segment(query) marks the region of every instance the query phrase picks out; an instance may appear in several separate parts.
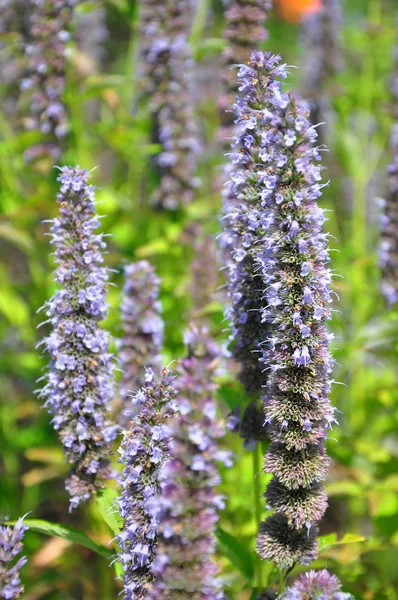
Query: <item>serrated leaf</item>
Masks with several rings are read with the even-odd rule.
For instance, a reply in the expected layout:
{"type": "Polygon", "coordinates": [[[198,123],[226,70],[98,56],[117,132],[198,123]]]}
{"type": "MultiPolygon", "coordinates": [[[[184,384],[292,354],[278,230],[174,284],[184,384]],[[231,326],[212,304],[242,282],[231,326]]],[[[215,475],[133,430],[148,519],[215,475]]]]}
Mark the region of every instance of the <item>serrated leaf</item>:
{"type": "Polygon", "coordinates": [[[254,560],[252,555],[242,543],[235,537],[222,529],[218,529],[216,533],[218,548],[221,554],[230,560],[233,565],[250,581],[253,579],[255,567],[254,566],[254,560]]]}
{"type": "MultiPolygon", "coordinates": [[[[96,542],[87,536],[87,535],[72,528],[59,524],[37,519],[24,519],[24,523],[30,530],[50,536],[54,537],[58,537],[87,548],[100,555],[108,559],[113,556],[114,552],[106,547],[96,542]]],[[[11,522],[7,522],[6,525],[15,525],[16,521],[11,522]]]]}
{"type": "Polygon", "coordinates": [[[325,536],[321,536],[319,539],[319,553],[323,552],[332,548],[336,546],[347,544],[358,543],[366,541],[366,537],[355,534],[349,533],[345,535],[342,539],[338,540],[336,532],[325,536]]]}

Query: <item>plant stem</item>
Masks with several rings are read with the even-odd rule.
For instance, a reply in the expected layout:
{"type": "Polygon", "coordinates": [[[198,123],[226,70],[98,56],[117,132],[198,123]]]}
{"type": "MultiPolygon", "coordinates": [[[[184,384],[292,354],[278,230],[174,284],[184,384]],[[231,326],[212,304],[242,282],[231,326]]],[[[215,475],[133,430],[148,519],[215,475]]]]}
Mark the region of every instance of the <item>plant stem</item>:
{"type": "MultiPolygon", "coordinates": [[[[253,470],[254,492],[254,501],[255,515],[256,529],[257,531],[262,520],[262,510],[261,495],[262,493],[259,475],[261,471],[262,454],[261,445],[260,443],[256,443],[256,447],[253,451],[253,470]]],[[[268,583],[265,579],[263,571],[263,563],[259,556],[256,553],[256,571],[258,588],[262,591],[266,587],[268,583]]]]}

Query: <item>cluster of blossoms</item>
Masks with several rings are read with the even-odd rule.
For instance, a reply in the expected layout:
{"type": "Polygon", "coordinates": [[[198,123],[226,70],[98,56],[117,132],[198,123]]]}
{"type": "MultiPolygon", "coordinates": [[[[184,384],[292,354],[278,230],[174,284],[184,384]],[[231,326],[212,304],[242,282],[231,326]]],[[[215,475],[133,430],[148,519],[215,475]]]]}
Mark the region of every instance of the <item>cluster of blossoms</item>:
{"type": "Polygon", "coordinates": [[[220,348],[213,342],[204,328],[200,330],[193,328],[187,332],[185,339],[188,347],[188,355],[178,366],[177,395],[178,415],[170,424],[170,432],[172,439],[170,446],[171,460],[166,462],[162,470],[161,505],[159,544],[153,566],[154,584],[148,597],[152,600],[174,600],[191,598],[195,600],[215,600],[222,597],[221,583],[217,576],[218,569],[212,559],[215,549],[214,530],[218,519],[217,510],[223,507],[223,499],[214,491],[220,480],[217,464],[218,460],[230,465],[230,454],[220,449],[217,442],[224,433],[224,424],[217,418],[214,394],[217,387],[215,379],[219,369],[221,356],[220,348]]]}
{"type": "Polygon", "coordinates": [[[146,367],[160,370],[164,325],[161,315],[161,306],[158,298],[160,281],[152,265],[146,261],[141,261],[136,263],[129,264],[125,269],[125,282],[122,295],[121,312],[123,335],[119,356],[123,375],[121,387],[121,396],[123,408],[120,414],[120,422],[121,426],[127,426],[131,416],[131,400],[128,393],[137,390],[141,387],[146,367]]]}
{"type": "Polygon", "coordinates": [[[158,186],[152,197],[152,204],[164,208],[174,210],[192,201],[198,181],[195,175],[196,157],[200,148],[194,115],[190,75],[192,71],[193,61],[188,41],[190,12],[184,0],[166,0],[160,4],[157,0],[144,0],[142,4],[141,29],[142,34],[141,65],[142,94],[148,102],[153,124],[153,141],[161,145],[161,152],[153,159],[159,180],[158,186]]]}
{"type": "MultiPolygon", "coordinates": [[[[262,321],[261,313],[263,290],[255,258],[252,253],[248,251],[250,247],[256,248],[257,243],[255,223],[239,196],[235,194],[233,186],[229,185],[223,189],[223,233],[220,239],[220,244],[227,269],[228,306],[226,316],[232,327],[231,337],[234,341],[233,356],[240,366],[239,378],[246,391],[253,399],[244,410],[241,422],[236,418],[237,427],[247,447],[253,448],[256,442],[264,439],[263,417],[255,401],[261,396],[263,387],[266,383],[267,373],[259,362],[261,349],[260,345],[267,336],[268,326],[262,321]]],[[[227,23],[224,35],[228,42],[222,56],[224,66],[223,79],[225,94],[219,102],[219,107],[222,126],[220,134],[226,147],[230,149],[230,141],[235,132],[235,116],[231,109],[234,104],[238,87],[235,66],[246,61],[261,42],[267,39],[265,24],[272,6],[272,0],[227,0],[225,17],[227,23]]],[[[232,165],[228,165],[225,172],[227,177],[238,178],[237,163],[233,160],[232,165]]]]}
{"type": "Polygon", "coordinates": [[[144,387],[133,396],[133,402],[135,415],[125,436],[120,450],[121,456],[120,461],[125,465],[122,477],[122,494],[118,502],[120,516],[124,521],[124,526],[117,538],[121,550],[119,555],[124,571],[124,600],[131,600],[139,598],[147,598],[153,577],[152,567],[158,536],[160,504],[160,469],[169,456],[170,428],[169,423],[176,411],[174,378],[169,370],[164,369],[157,380],[152,369],[147,369],[144,387]]]}
{"type": "Polygon", "coordinates": [[[78,0],[32,0],[33,10],[31,16],[31,42],[26,45],[25,52],[27,63],[27,76],[21,81],[21,88],[28,98],[30,105],[30,114],[25,123],[27,130],[40,130],[46,137],[46,143],[32,146],[26,153],[26,158],[30,160],[49,154],[55,159],[60,156],[61,150],[59,142],[67,133],[69,128],[66,109],[63,99],[65,89],[66,53],[66,44],[70,36],[68,30],[73,14],[73,8],[78,0]]]}
{"type": "Polygon", "coordinates": [[[55,273],[55,281],[62,286],[45,305],[46,313],[53,328],[52,333],[41,342],[50,356],[50,362],[47,383],[39,395],[46,398],[45,405],[53,416],[52,422],[59,435],[67,459],[74,467],[65,485],[71,497],[71,508],[75,507],[102,486],[103,480],[111,475],[108,457],[111,443],[116,437],[117,428],[108,421],[107,415],[113,395],[113,369],[112,358],[108,351],[109,335],[99,327],[99,322],[105,318],[108,308],[105,296],[107,288],[108,270],[103,265],[102,253],[106,245],[101,234],[95,233],[100,224],[95,207],[95,188],[88,184],[90,174],[78,168],[63,167],[58,180],[62,183],[57,199],[61,215],[52,221],[51,229],[57,267],[55,273]]]}
{"type": "Polygon", "coordinates": [[[207,236],[202,239],[197,240],[194,246],[195,257],[191,264],[191,291],[193,314],[195,320],[200,320],[201,314],[206,307],[214,300],[216,292],[218,279],[217,257],[216,246],[212,237],[207,236]]]}
{"type": "Polygon", "coordinates": [[[226,150],[228,150],[233,132],[234,117],[231,108],[234,104],[237,90],[236,72],[232,69],[235,65],[247,62],[252,52],[258,48],[260,43],[266,40],[268,36],[265,24],[272,7],[272,0],[224,0],[226,25],[223,36],[227,42],[221,57],[224,68],[222,77],[225,92],[218,103],[222,128],[219,136],[224,140],[226,150]]]}
{"type": "Polygon", "coordinates": [[[0,598],[7,600],[18,598],[25,588],[21,583],[19,571],[27,563],[27,557],[20,557],[15,564],[11,565],[12,561],[23,551],[23,539],[25,532],[28,528],[23,523],[23,519],[19,519],[13,528],[0,526],[0,598]]]}
{"type": "Polygon", "coordinates": [[[318,571],[310,571],[301,575],[291,588],[288,588],[282,598],[285,600],[352,600],[352,595],[341,591],[341,585],[337,577],[329,574],[327,570],[318,571]]]}
{"type": "Polygon", "coordinates": [[[382,272],[381,290],[389,305],[398,303],[398,188],[398,48],[396,51],[396,67],[392,82],[393,112],[394,123],[391,130],[390,141],[391,162],[388,168],[388,190],[386,199],[382,201],[383,213],[381,217],[381,237],[379,253],[379,259],[382,272]]]}
{"type": "Polygon", "coordinates": [[[321,5],[319,9],[310,12],[303,22],[303,37],[304,51],[302,92],[305,98],[311,102],[311,119],[313,123],[318,123],[323,120],[328,109],[328,102],[325,92],[325,84],[341,69],[341,51],[340,34],[342,15],[340,0],[321,0],[321,5]]]}
{"type": "Polygon", "coordinates": [[[260,272],[258,287],[265,291],[260,315],[269,327],[267,338],[263,340],[261,361],[268,372],[265,397],[265,420],[272,443],[265,457],[265,470],[275,475],[266,492],[267,504],[276,512],[261,525],[257,543],[258,554],[264,559],[273,560],[280,566],[291,566],[296,562],[307,564],[317,555],[316,524],[326,511],[327,501],[321,482],[325,479],[329,463],[324,447],[327,430],[335,420],[328,398],[332,361],[328,349],[329,336],[324,323],[330,317],[330,271],[324,266],[329,261],[327,246],[328,235],[321,230],[326,217],[316,201],[321,194],[319,153],[315,145],[317,134],[308,121],[306,112],[296,105],[294,98],[283,91],[280,80],[286,77],[286,66],[280,64],[280,57],[256,51],[247,65],[239,69],[240,93],[235,106],[238,130],[234,145],[233,160],[237,166],[230,179],[233,192],[241,201],[241,212],[250,223],[255,235],[247,238],[247,248],[260,272]]]}

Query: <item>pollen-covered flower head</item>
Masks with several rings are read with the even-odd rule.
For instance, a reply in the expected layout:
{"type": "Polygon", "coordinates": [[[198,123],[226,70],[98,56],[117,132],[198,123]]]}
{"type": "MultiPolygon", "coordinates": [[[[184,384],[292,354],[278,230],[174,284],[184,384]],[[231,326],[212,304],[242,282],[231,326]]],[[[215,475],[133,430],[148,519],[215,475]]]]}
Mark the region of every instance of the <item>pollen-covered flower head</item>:
{"type": "Polygon", "coordinates": [[[283,594],[282,599],[285,600],[352,600],[352,594],[341,592],[341,584],[336,576],[331,574],[326,570],[316,571],[312,570],[301,575],[297,581],[283,594]]]}
{"type": "Polygon", "coordinates": [[[19,570],[27,563],[27,557],[21,557],[14,563],[15,558],[23,551],[23,539],[25,532],[28,528],[20,518],[13,527],[7,526],[0,526],[0,597],[9,600],[19,598],[24,591],[24,587],[21,583],[19,570]]]}
{"type": "Polygon", "coordinates": [[[53,331],[42,342],[50,358],[46,384],[39,396],[46,398],[45,404],[53,418],[52,422],[64,447],[65,456],[72,469],[66,483],[71,499],[71,508],[75,507],[102,487],[104,480],[110,476],[109,457],[111,445],[117,434],[117,427],[110,422],[108,415],[114,390],[112,355],[108,351],[109,335],[98,324],[107,315],[108,305],[106,299],[108,271],[103,265],[103,253],[106,247],[102,233],[96,233],[100,223],[95,206],[95,188],[88,183],[90,175],[85,169],[63,167],[58,178],[61,186],[57,199],[59,206],[59,216],[52,220],[51,231],[56,266],[55,277],[58,289],[44,307],[53,331]]]}

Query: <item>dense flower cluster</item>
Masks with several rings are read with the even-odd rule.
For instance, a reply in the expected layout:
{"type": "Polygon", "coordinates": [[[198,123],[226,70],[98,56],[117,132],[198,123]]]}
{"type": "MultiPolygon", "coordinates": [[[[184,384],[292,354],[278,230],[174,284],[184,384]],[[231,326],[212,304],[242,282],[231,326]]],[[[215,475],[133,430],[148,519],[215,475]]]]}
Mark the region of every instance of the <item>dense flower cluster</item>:
{"type": "Polygon", "coordinates": [[[120,414],[120,422],[122,426],[127,426],[131,416],[131,399],[128,394],[141,388],[146,366],[159,371],[161,364],[161,355],[163,339],[164,324],[161,315],[161,306],[158,298],[160,281],[152,265],[146,261],[140,261],[128,265],[125,269],[125,282],[122,295],[121,312],[123,335],[119,356],[123,377],[121,387],[121,396],[123,408],[120,414]]]}
{"type": "Polygon", "coordinates": [[[317,123],[324,119],[328,101],[325,94],[325,85],[329,79],[335,75],[341,67],[341,54],[340,31],[342,19],[341,5],[340,0],[321,0],[320,9],[309,12],[303,23],[303,39],[304,49],[303,72],[303,96],[311,102],[311,117],[313,123],[317,123]]]}
{"type": "Polygon", "coordinates": [[[23,523],[23,519],[19,519],[16,523],[14,527],[0,526],[0,598],[7,600],[11,600],[19,597],[24,590],[24,586],[21,583],[19,571],[27,563],[27,557],[20,557],[15,564],[11,565],[12,561],[23,551],[23,539],[25,532],[28,528],[23,523]]]}
{"type": "MultiPolygon", "coordinates": [[[[262,322],[260,311],[262,304],[263,290],[260,279],[257,275],[258,269],[248,247],[256,247],[256,232],[249,213],[244,205],[235,194],[232,186],[226,186],[223,192],[223,233],[220,240],[223,255],[228,271],[227,275],[229,304],[226,315],[232,327],[232,337],[234,341],[233,356],[241,366],[240,379],[248,394],[258,396],[266,382],[266,373],[259,363],[260,343],[267,337],[267,325],[262,322]]],[[[223,78],[226,93],[219,102],[222,126],[221,135],[226,145],[226,149],[230,149],[231,139],[235,132],[233,107],[238,87],[235,66],[248,60],[252,52],[267,36],[265,22],[272,7],[272,0],[227,0],[226,20],[227,25],[223,36],[229,41],[223,52],[224,71],[223,78]]],[[[236,165],[234,160],[232,165],[227,166],[226,175],[235,169],[236,165]]],[[[262,427],[256,426],[258,432],[262,427]]],[[[234,173],[230,178],[238,176],[234,173]]]]}
{"type": "Polygon", "coordinates": [[[218,518],[217,509],[223,507],[223,499],[214,491],[220,480],[217,465],[218,460],[230,465],[230,454],[219,449],[217,441],[224,433],[224,424],[217,418],[214,394],[217,387],[215,377],[218,373],[221,355],[220,349],[212,340],[204,328],[199,330],[193,328],[187,332],[185,339],[188,347],[188,355],[178,366],[177,391],[178,416],[171,424],[171,461],[165,463],[163,470],[162,503],[159,544],[156,557],[153,564],[154,582],[149,598],[153,600],[174,600],[191,598],[195,600],[215,600],[222,597],[221,584],[217,576],[217,567],[212,559],[215,549],[214,531],[218,518]]]}
{"type": "Polygon", "coordinates": [[[101,487],[104,479],[110,476],[108,457],[111,443],[117,435],[116,427],[108,422],[107,414],[113,394],[113,369],[112,358],[108,351],[109,335],[99,327],[99,322],[105,318],[108,307],[105,296],[107,288],[108,270],[103,265],[102,253],[106,245],[101,234],[95,233],[100,224],[95,207],[95,188],[87,183],[91,174],[77,168],[63,167],[58,180],[62,183],[57,199],[61,215],[52,221],[51,231],[56,264],[55,279],[61,287],[45,305],[46,313],[53,328],[52,333],[41,342],[50,356],[48,380],[40,395],[46,398],[45,405],[53,416],[52,422],[63,444],[66,458],[74,467],[65,485],[71,497],[71,508],[75,507],[101,487]]]}
{"type": "Polygon", "coordinates": [[[212,237],[208,236],[197,240],[194,246],[195,257],[191,265],[191,290],[193,314],[195,320],[200,320],[202,311],[215,299],[218,279],[218,271],[216,245],[212,237]]]}
{"type": "Polygon", "coordinates": [[[157,0],[144,0],[142,4],[141,30],[142,34],[141,65],[141,78],[143,95],[149,103],[150,112],[153,120],[153,141],[161,145],[161,152],[153,160],[160,181],[152,197],[152,202],[157,206],[173,210],[190,202],[193,198],[198,182],[194,175],[196,167],[196,156],[199,150],[197,131],[194,115],[190,75],[192,71],[192,57],[188,42],[190,13],[184,0],[166,0],[160,4],[157,0]]]}
{"type": "Polygon", "coordinates": [[[158,534],[160,503],[160,484],[159,475],[162,464],[169,458],[170,427],[169,423],[176,411],[174,378],[170,370],[164,369],[158,379],[152,370],[147,369],[144,387],[133,396],[134,416],[129,428],[126,432],[120,449],[121,461],[125,466],[122,476],[122,494],[118,502],[120,515],[124,521],[123,529],[117,537],[120,548],[119,556],[124,570],[124,599],[128,600],[146,598],[152,582],[152,564],[155,553],[158,534]]]}
{"type": "Polygon", "coordinates": [[[312,571],[302,574],[292,587],[288,589],[282,597],[285,600],[348,600],[352,599],[351,594],[341,592],[341,585],[337,577],[329,574],[327,570],[318,571],[312,571]]]}
{"type": "Polygon", "coordinates": [[[66,65],[65,60],[66,44],[70,36],[68,31],[73,13],[73,7],[78,0],[32,0],[33,10],[31,16],[31,42],[26,45],[25,52],[27,64],[27,76],[21,81],[21,89],[25,92],[30,104],[30,116],[24,121],[28,130],[40,130],[46,137],[45,143],[34,146],[27,151],[26,159],[34,159],[44,154],[50,154],[53,158],[57,158],[61,155],[60,141],[67,134],[69,127],[66,109],[63,98],[65,87],[65,75],[66,65]]]}
{"type": "Polygon", "coordinates": [[[389,305],[398,303],[398,48],[395,56],[396,66],[392,82],[393,112],[394,123],[391,130],[390,139],[390,144],[391,162],[388,168],[388,189],[386,199],[382,201],[383,213],[381,217],[381,237],[379,253],[379,259],[382,272],[381,290],[389,305]]]}
{"type": "Polygon", "coordinates": [[[247,61],[254,50],[258,49],[260,43],[266,40],[268,36],[265,24],[272,7],[272,0],[224,0],[226,25],[223,35],[227,42],[221,57],[224,69],[222,77],[224,89],[224,93],[218,103],[222,127],[220,133],[220,138],[224,141],[226,152],[230,147],[230,141],[234,133],[233,129],[234,117],[231,108],[235,102],[237,87],[236,73],[232,67],[247,61]]]}
{"type": "Polygon", "coordinates": [[[286,66],[280,64],[280,57],[256,51],[247,65],[239,69],[240,93],[235,106],[238,129],[235,144],[236,149],[232,156],[237,168],[231,175],[231,185],[234,193],[240,200],[240,213],[250,225],[247,231],[246,252],[250,254],[259,270],[258,288],[263,290],[261,317],[268,324],[269,333],[263,340],[261,361],[268,374],[265,398],[265,420],[272,443],[265,457],[265,470],[275,475],[267,492],[267,502],[276,512],[262,525],[258,538],[258,554],[265,559],[273,559],[281,566],[291,566],[294,562],[307,563],[316,555],[316,524],[326,509],[326,499],[321,483],[325,479],[329,462],[324,449],[324,442],[328,429],[336,419],[328,398],[332,361],[328,349],[329,336],[324,323],[330,317],[330,271],[324,266],[329,261],[327,246],[328,235],[321,230],[326,217],[315,201],[321,194],[319,153],[315,145],[317,134],[308,121],[306,112],[296,105],[294,98],[283,91],[280,80],[286,77],[286,66]]]}

